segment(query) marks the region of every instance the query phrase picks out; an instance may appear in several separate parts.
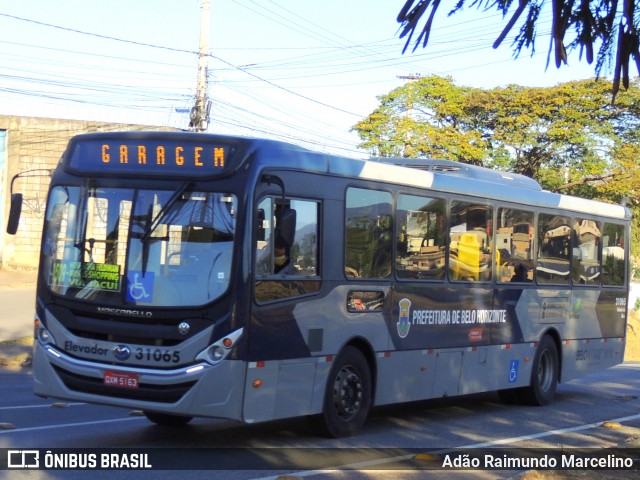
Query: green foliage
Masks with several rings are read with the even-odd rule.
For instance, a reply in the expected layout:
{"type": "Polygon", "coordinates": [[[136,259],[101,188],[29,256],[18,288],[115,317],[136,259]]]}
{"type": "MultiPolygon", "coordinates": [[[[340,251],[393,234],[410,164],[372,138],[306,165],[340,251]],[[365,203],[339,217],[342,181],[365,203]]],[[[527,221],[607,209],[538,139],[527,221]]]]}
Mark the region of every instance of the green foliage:
{"type": "MultiPolygon", "coordinates": [[[[580,48],[580,59],[585,59],[590,64],[596,59],[596,75],[600,74],[605,64],[614,63],[612,98],[616,96],[621,84],[628,89],[630,60],[634,60],[640,74],[640,16],[638,12],[639,0],[612,1],[608,0],[554,0],[550,6],[552,17],[550,30],[549,58],[553,58],[557,67],[567,63],[567,50],[580,48]],[[566,38],[574,34],[573,38],[565,45],[566,38]],[[596,55],[595,48],[600,47],[596,55]]],[[[503,19],[510,18],[492,46],[496,49],[516,25],[521,26],[512,43],[516,57],[524,47],[534,52],[537,31],[547,23],[546,17],[541,20],[541,14],[546,0],[521,0],[517,2],[510,0],[456,0],[450,3],[450,15],[462,10],[465,6],[475,7],[484,12],[495,9],[502,13],[503,19]]],[[[438,8],[447,2],[440,0],[406,0],[396,19],[401,25],[400,38],[407,37],[403,53],[412,41],[415,31],[421,32],[415,42],[414,51],[422,43],[423,48],[427,46],[438,8]],[[426,17],[425,25],[419,28],[422,17],[426,17]]]]}
{"type": "Polygon", "coordinates": [[[380,105],[373,113],[354,126],[362,140],[360,146],[375,156],[394,157],[432,157],[481,164],[488,146],[483,138],[482,133],[461,122],[465,114],[464,109],[467,103],[467,94],[473,90],[454,86],[451,79],[433,76],[423,79],[419,82],[412,82],[385,95],[378,97],[380,105]]]}
{"type": "Polygon", "coordinates": [[[640,281],[640,208],[636,208],[632,210],[633,217],[632,217],[631,240],[631,276],[636,281],[640,281]]]}

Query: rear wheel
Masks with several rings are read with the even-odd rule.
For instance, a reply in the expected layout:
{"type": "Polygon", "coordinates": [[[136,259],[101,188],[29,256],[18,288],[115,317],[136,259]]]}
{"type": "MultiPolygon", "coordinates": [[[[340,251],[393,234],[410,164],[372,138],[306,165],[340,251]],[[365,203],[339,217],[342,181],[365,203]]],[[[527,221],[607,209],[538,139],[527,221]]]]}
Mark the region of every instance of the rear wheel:
{"type": "Polygon", "coordinates": [[[189,416],[185,416],[169,414],[162,413],[150,411],[143,411],[144,415],[152,422],[164,426],[178,426],[185,425],[191,421],[193,417],[189,416]]]}
{"type": "Polygon", "coordinates": [[[331,437],[343,437],[357,434],[365,422],[372,403],[372,391],[371,370],[365,357],[361,351],[352,346],[347,346],[334,362],[328,379],[324,397],[323,410],[320,417],[322,430],[331,437]]]}
{"type": "Polygon", "coordinates": [[[557,386],[559,374],[559,369],[558,350],[554,341],[549,335],[545,335],[542,339],[535,354],[533,366],[531,382],[530,386],[520,390],[519,395],[523,402],[531,405],[542,406],[551,403],[555,394],[557,386]]]}

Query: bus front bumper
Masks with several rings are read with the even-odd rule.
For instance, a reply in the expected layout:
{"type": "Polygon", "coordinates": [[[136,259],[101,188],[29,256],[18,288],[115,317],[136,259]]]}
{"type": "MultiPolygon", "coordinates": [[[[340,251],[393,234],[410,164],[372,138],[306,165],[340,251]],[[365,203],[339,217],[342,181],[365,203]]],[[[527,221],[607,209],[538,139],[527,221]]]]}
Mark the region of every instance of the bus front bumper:
{"type": "Polygon", "coordinates": [[[34,392],[38,396],[160,412],[170,414],[242,420],[242,393],[246,371],[246,362],[230,360],[224,360],[215,365],[203,362],[170,370],[120,366],[106,364],[74,358],[50,345],[45,345],[35,341],[33,366],[34,392]]]}

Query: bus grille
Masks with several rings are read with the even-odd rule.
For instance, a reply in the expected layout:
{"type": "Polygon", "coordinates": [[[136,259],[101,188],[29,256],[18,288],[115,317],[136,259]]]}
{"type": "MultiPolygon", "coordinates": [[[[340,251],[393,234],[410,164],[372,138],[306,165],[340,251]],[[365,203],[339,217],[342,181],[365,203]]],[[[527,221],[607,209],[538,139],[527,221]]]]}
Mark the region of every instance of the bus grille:
{"type": "Polygon", "coordinates": [[[158,318],[122,318],[96,314],[88,315],[57,305],[49,305],[48,308],[63,326],[76,336],[84,339],[109,342],[170,347],[175,346],[211,326],[212,322],[204,318],[188,318],[189,330],[187,334],[179,330],[179,325],[184,319],[180,316],[176,318],[158,316],[158,318]]]}
{"type": "Polygon", "coordinates": [[[187,382],[178,384],[168,385],[141,384],[135,389],[121,388],[104,385],[102,379],[80,375],[70,372],[59,367],[54,366],[55,370],[67,388],[74,391],[85,393],[121,398],[140,400],[163,403],[174,403],[181,399],[196,382],[187,382]]]}

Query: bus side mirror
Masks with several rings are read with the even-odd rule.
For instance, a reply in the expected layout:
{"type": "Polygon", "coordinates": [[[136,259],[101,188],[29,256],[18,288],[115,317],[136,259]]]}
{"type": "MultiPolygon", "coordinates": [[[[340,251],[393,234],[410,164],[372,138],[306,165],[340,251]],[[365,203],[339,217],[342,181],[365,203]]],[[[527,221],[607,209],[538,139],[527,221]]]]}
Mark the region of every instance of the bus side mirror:
{"type": "Polygon", "coordinates": [[[295,238],[296,220],[296,210],[286,207],[279,214],[277,218],[276,243],[280,242],[287,248],[292,246],[295,238]]]}
{"type": "Polygon", "coordinates": [[[7,234],[14,235],[16,234],[19,224],[20,219],[23,200],[23,195],[20,193],[11,194],[11,203],[9,217],[6,230],[7,234]]]}

